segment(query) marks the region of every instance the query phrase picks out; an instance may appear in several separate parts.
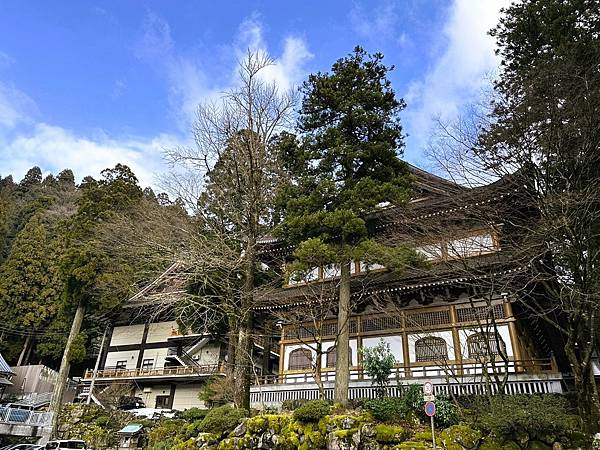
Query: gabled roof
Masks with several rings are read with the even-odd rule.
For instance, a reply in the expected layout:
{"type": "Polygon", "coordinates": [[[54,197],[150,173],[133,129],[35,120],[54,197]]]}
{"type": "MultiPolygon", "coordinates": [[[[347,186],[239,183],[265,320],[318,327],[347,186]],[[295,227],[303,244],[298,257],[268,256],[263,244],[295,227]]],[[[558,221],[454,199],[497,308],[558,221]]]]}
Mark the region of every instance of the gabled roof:
{"type": "Polygon", "coordinates": [[[9,375],[14,375],[14,373],[0,353],[0,374],[9,375]]]}
{"type": "Polygon", "coordinates": [[[178,301],[186,291],[185,287],[187,279],[183,271],[185,266],[180,262],[175,262],[153,281],[147,285],[126,301],[124,307],[127,308],[162,303],[172,303],[178,301]]]}

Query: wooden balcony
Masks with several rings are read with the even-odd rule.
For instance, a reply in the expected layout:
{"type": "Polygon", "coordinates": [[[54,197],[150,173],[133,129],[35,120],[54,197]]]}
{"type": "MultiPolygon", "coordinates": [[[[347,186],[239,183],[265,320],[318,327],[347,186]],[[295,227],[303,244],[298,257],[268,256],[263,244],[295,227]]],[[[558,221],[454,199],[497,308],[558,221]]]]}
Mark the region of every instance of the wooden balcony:
{"type": "MultiPolygon", "coordinates": [[[[511,360],[506,362],[498,360],[484,363],[471,359],[466,359],[461,362],[453,361],[445,361],[421,363],[414,363],[409,367],[397,364],[390,376],[390,380],[402,380],[421,379],[435,377],[458,378],[465,376],[480,376],[485,373],[490,374],[494,373],[499,374],[511,373],[518,374],[537,375],[560,374],[555,362],[551,357],[543,359],[511,360]]],[[[255,384],[281,384],[314,383],[314,372],[310,370],[289,370],[280,375],[269,375],[255,379],[255,384]]],[[[355,366],[350,369],[351,380],[370,380],[362,367],[355,366]]],[[[321,373],[321,380],[327,382],[335,380],[335,368],[322,368],[321,373]]]]}
{"type": "MultiPolygon", "coordinates": [[[[427,381],[433,382],[435,395],[449,396],[454,395],[479,395],[489,393],[496,394],[501,390],[491,375],[492,369],[484,364],[468,363],[460,364],[449,364],[445,367],[431,366],[411,367],[408,373],[404,367],[398,367],[390,377],[386,390],[389,397],[401,396],[407,385],[414,384],[421,384],[427,381]]],[[[503,384],[502,389],[505,395],[563,393],[562,376],[550,359],[512,361],[503,367],[499,365],[493,370],[503,384]]],[[[251,387],[251,404],[252,408],[279,407],[284,401],[295,400],[311,400],[320,398],[321,394],[311,372],[304,373],[286,373],[281,376],[274,375],[258,379],[256,384],[251,387]]],[[[354,367],[351,371],[349,398],[355,400],[376,398],[378,392],[362,369],[354,367]]],[[[326,399],[333,401],[335,370],[325,370],[322,374],[323,393],[326,399]]]]}
{"type": "MultiPolygon", "coordinates": [[[[110,368],[96,371],[96,380],[148,379],[176,378],[199,377],[205,377],[223,373],[223,368],[221,364],[215,364],[211,365],[181,366],[160,368],[142,369],[126,369],[110,368]]],[[[92,379],[94,371],[87,369],[83,378],[84,381],[92,379]]]]}

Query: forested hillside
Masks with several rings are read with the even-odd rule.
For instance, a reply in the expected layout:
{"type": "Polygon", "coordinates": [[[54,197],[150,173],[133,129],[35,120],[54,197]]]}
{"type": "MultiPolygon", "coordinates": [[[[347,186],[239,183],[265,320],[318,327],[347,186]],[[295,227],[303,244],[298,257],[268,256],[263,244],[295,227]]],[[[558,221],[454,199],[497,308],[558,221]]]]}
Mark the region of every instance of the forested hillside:
{"type": "Polygon", "coordinates": [[[2,315],[0,326],[0,351],[11,364],[43,363],[55,368],[59,365],[77,305],[82,300],[86,305],[86,318],[69,357],[74,364],[93,357],[98,338],[104,327],[102,319],[116,314],[127,297],[164,267],[159,258],[145,253],[143,249],[128,244],[127,236],[140,232],[149,233],[163,233],[156,225],[164,226],[169,217],[187,221],[187,213],[175,202],[171,202],[165,194],[155,195],[151,188],[142,189],[132,171],[126,166],[118,165],[113,168],[104,170],[98,180],[88,177],[77,185],[72,170],[66,169],[56,175],[43,176],[39,167],[32,167],[21,181],[15,182],[11,176],[0,177],[0,308],[2,315]]]}

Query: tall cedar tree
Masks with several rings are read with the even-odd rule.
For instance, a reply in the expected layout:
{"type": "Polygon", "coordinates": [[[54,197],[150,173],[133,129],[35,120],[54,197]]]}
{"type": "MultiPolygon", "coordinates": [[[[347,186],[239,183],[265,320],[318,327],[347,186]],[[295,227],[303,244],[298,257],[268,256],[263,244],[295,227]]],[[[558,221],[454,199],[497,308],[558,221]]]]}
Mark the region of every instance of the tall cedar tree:
{"type": "MultiPolygon", "coordinates": [[[[18,234],[12,246],[8,258],[0,268],[0,308],[6,312],[5,321],[14,326],[34,332],[48,325],[55,315],[60,303],[62,287],[57,261],[58,251],[57,242],[52,242],[43,224],[39,212],[32,217],[18,234]]],[[[32,344],[32,336],[28,334],[17,365],[26,364],[26,358],[32,344]]]]}
{"type": "Polygon", "coordinates": [[[54,413],[52,423],[52,435],[56,434],[62,398],[72,359],[72,347],[77,344],[85,314],[103,312],[117,306],[122,298],[111,293],[111,289],[99,289],[99,284],[104,283],[113,270],[114,261],[104,253],[97,239],[97,227],[108,221],[113,214],[126,210],[140,201],[143,194],[136,177],[128,167],[118,164],[115,168],[102,171],[102,179],[98,181],[89,178],[85,179],[80,188],[82,192],[77,211],[64,225],[65,250],[61,258],[61,270],[64,281],[63,308],[72,314],[73,319],[61,361],[58,378],[53,395],[51,408],[54,413]]]}
{"type": "Polygon", "coordinates": [[[518,185],[530,187],[523,198],[539,215],[538,223],[532,224],[531,217],[524,217],[521,225],[529,244],[523,251],[524,261],[532,264],[536,280],[542,280],[546,288],[542,301],[532,298],[526,299],[532,312],[551,323],[564,338],[566,356],[573,372],[581,412],[594,432],[600,425],[600,402],[593,369],[593,356],[597,354],[600,302],[600,132],[600,2],[596,0],[531,0],[514,3],[505,10],[499,24],[491,33],[496,39],[502,60],[500,76],[494,87],[498,96],[492,115],[493,123],[484,131],[477,150],[488,166],[500,173],[516,172],[518,185]],[[556,310],[560,318],[553,318],[556,310]]]}
{"type": "MultiPolygon", "coordinates": [[[[307,271],[314,267],[330,264],[338,264],[340,271],[338,315],[338,333],[335,387],[335,401],[347,405],[349,380],[349,317],[351,313],[351,262],[387,253],[372,240],[367,219],[384,205],[401,205],[410,198],[410,177],[405,164],[399,159],[404,147],[402,129],[398,115],[406,105],[402,99],[397,99],[387,75],[394,68],[383,65],[383,54],[367,54],[360,46],[347,56],[337,61],[332,67],[331,73],[313,73],[301,88],[304,95],[299,122],[299,145],[295,146],[288,136],[281,139],[282,153],[287,160],[285,165],[291,180],[284,193],[284,218],[280,231],[283,237],[296,246],[295,261],[290,267],[290,271],[307,271]]],[[[393,255],[398,267],[415,259],[415,254],[408,248],[388,249],[393,255]]]]}

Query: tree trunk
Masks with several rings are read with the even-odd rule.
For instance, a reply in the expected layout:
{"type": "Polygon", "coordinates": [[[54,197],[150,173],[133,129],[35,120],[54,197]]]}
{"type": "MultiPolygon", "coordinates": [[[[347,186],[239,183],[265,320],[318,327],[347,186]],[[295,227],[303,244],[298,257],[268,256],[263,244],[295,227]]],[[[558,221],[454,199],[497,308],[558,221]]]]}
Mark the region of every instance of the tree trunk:
{"type": "Polygon", "coordinates": [[[346,261],[341,264],[341,270],[339,294],[338,321],[338,333],[335,381],[335,392],[334,401],[344,406],[348,405],[348,392],[350,375],[349,358],[349,320],[351,305],[351,289],[350,285],[351,279],[350,262],[346,261]]]}
{"type": "Polygon", "coordinates": [[[25,357],[27,354],[31,344],[31,335],[27,335],[22,350],[20,354],[16,366],[20,366],[24,364],[26,359],[25,357]]]}
{"type": "Polygon", "coordinates": [[[246,262],[244,283],[242,288],[241,299],[240,321],[238,332],[238,339],[236,353],[236,363],[234,369],[235,386],[234,391],[234,402],[236,406],[250,410],[250,388],[253,364],[252,357],[253,344],[251,339],[252,325],[253,320],[251,310],[253,300],[253,296],[255,272],[255,242],[251,239],[248,243],[246,251],[246,262]]]}
{"type": "Polygon", "coordinates": [[[234,370],[236,363],[236,352],[238,336],[238,329],[236,317],[231,313],[228,318],[228,329],[229,327],[228,336],[227,361],[226,369],[226,373],[228,377],[234,376],[234,370]]]}
{"type": "Polygon", "coordinates": [[[577,396],[579,413],[584,419],[584,424],[586,431],[592,434],[596,432],[600,431],[600,398],[597,387],[592,364],[582,364],[577,355],[577,353],[570,344],[570,339],[565,347],[565,353],[573,371],[575,388],[577,396]]]}
{"type": "Polygon", "coordinates": [[[62,404],[62,400],[70,368],[69,354],[73,343],[80,331],[84,315],[84,306],[80,303],[77,308],[63,354],[60,367],[59,372],[54,389],[49,410],[53,413],[52,418],[51,436],[56,437],[58,429],[58,420],[62,404]]]}

